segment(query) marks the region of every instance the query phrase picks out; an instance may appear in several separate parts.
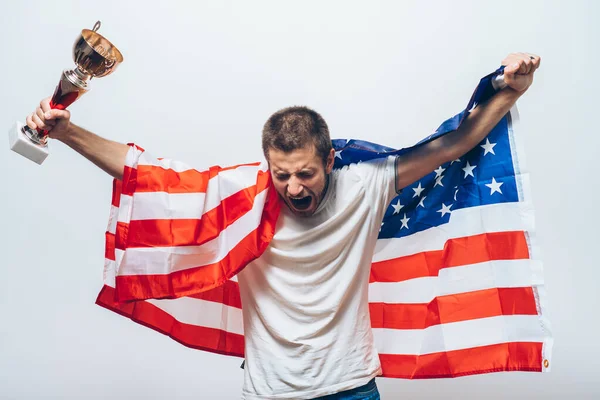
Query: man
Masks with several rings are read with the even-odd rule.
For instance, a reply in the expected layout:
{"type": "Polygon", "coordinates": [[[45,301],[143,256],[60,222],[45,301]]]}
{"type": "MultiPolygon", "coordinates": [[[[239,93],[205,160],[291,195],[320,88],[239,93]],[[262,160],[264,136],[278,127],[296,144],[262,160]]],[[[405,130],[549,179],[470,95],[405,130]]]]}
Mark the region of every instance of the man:
{"type": "MultiPolygon", "coordinates": [[[[531,54],[513,53],[503,60],[506,87],[485,103],[477,106],[457,129],[426,144],[399,158],[389,157],[352,165],[333,171],[335,156],[326,122],[318,113],[305,107],[292,107],[278,111],[269,118],[263,129],[263,149],[275,189],[284,203],[273,238],[264,253],[245,267],[237,276],[242,300],[245,338],[245,373],[243,399],[379,399],[379,394],[374,379],[381,371],[378,355],[373,343],[368,306],[368,281],[373,252],[383,214],[396,193],[446,162],[459,158],[481,142],[532,83],[534,73],[540,64],[540,58],[531,54]]],[[[70,123],[69,111],[50,110],[47,98],[26,121],[29,127],[49,130],[50,136],[67,144],[117,179],[123,179],[124,165],[130,146],[106,140],[70,123]]]]}

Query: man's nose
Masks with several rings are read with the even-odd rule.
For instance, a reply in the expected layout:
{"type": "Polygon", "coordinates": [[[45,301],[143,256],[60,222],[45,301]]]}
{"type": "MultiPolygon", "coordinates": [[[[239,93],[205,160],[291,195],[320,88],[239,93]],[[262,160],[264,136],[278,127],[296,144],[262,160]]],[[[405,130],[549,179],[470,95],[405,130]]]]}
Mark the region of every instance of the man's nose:
{"type": "Polygon", "coordinates": [[[292,177],[288,183],[288,188],[287,190],[290,196],[297,196],[301,194],[303,190],[303,185],[296,179],[292,177]]]}

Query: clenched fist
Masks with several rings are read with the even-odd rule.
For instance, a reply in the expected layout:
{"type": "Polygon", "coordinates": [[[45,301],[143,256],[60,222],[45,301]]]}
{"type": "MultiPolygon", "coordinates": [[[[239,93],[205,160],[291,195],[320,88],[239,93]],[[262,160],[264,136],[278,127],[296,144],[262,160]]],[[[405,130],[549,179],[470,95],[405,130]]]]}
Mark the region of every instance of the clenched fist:
{"type": "Polygon", "coordinates": [[[50,96],[40,102],[40,104],[33,113],[26,118],[27,125],[32,129],[39,129],[47,131],[49,137],[60,140],[66,137],[70,124],[70,112],[66,110],[51,109],[50,104],[50,96]]]}
{"type": "Polygon", "coordinates": [[[539,56],[527,53],[511,53],[502,61],[502,65],[505,66],[504,73],[504,80],[509,87],[518,92],[523,92],[527,90],[532,83],[535,71],[539,68],[541,60],[539,56]]]}

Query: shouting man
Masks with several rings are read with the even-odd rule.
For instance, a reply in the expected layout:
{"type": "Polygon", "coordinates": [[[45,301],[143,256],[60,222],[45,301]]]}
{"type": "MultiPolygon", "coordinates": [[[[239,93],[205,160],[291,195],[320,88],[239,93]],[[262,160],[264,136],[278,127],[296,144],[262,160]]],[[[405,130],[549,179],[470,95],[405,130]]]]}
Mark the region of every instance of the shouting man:
{"type": "MultiPolygon", "coordinates": [[[[371,330],[368,303],[369,273],[378,232],[387,206],[403,188],[431,172],[438,166],[462,156],[480,143],[532,84],[534,73],[540,64],[540,57],[524,53],[513,53],[503,60],[505,87],[471,112],[458,129],[425,144],[404,156],[381,158],[333,170],[335,155],[326,121],[316,112],[306,107],[289,107],[276,112],[265,123],[262,135],[262,145],[274,188],[283,204],[272,240],[261,256],[248,264],[238,275],[239,289],[243,306],[245,370],[243,399],[380,399],[374,378],[381,374],[381,367],[371,330]]],[[[50,109],[48,98],[26,119],[29,128],[49,130],[49,136],[68,145],[118,180],[123,179],[125,158],[132,147],[104,139],[71,123],[69,111],[50,109]]]]}

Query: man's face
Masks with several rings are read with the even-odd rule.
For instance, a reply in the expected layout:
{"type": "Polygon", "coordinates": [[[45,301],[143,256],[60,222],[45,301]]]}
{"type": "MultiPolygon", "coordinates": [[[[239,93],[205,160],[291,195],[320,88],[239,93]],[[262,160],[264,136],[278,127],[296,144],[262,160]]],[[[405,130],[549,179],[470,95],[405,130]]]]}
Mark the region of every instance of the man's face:
{"type": "Polygon", "coordinates": [[[326,166],[312,144],[304,148],[295,150],[289,153],[270,148],[268,152],[270,170],[275,188],[290,210],[297,216],[305,217],[313,215],[325,194],[325,189],[327,181],[327,175],[332,171],[335,153],[333,148],[328,156],[326,166]]]}

